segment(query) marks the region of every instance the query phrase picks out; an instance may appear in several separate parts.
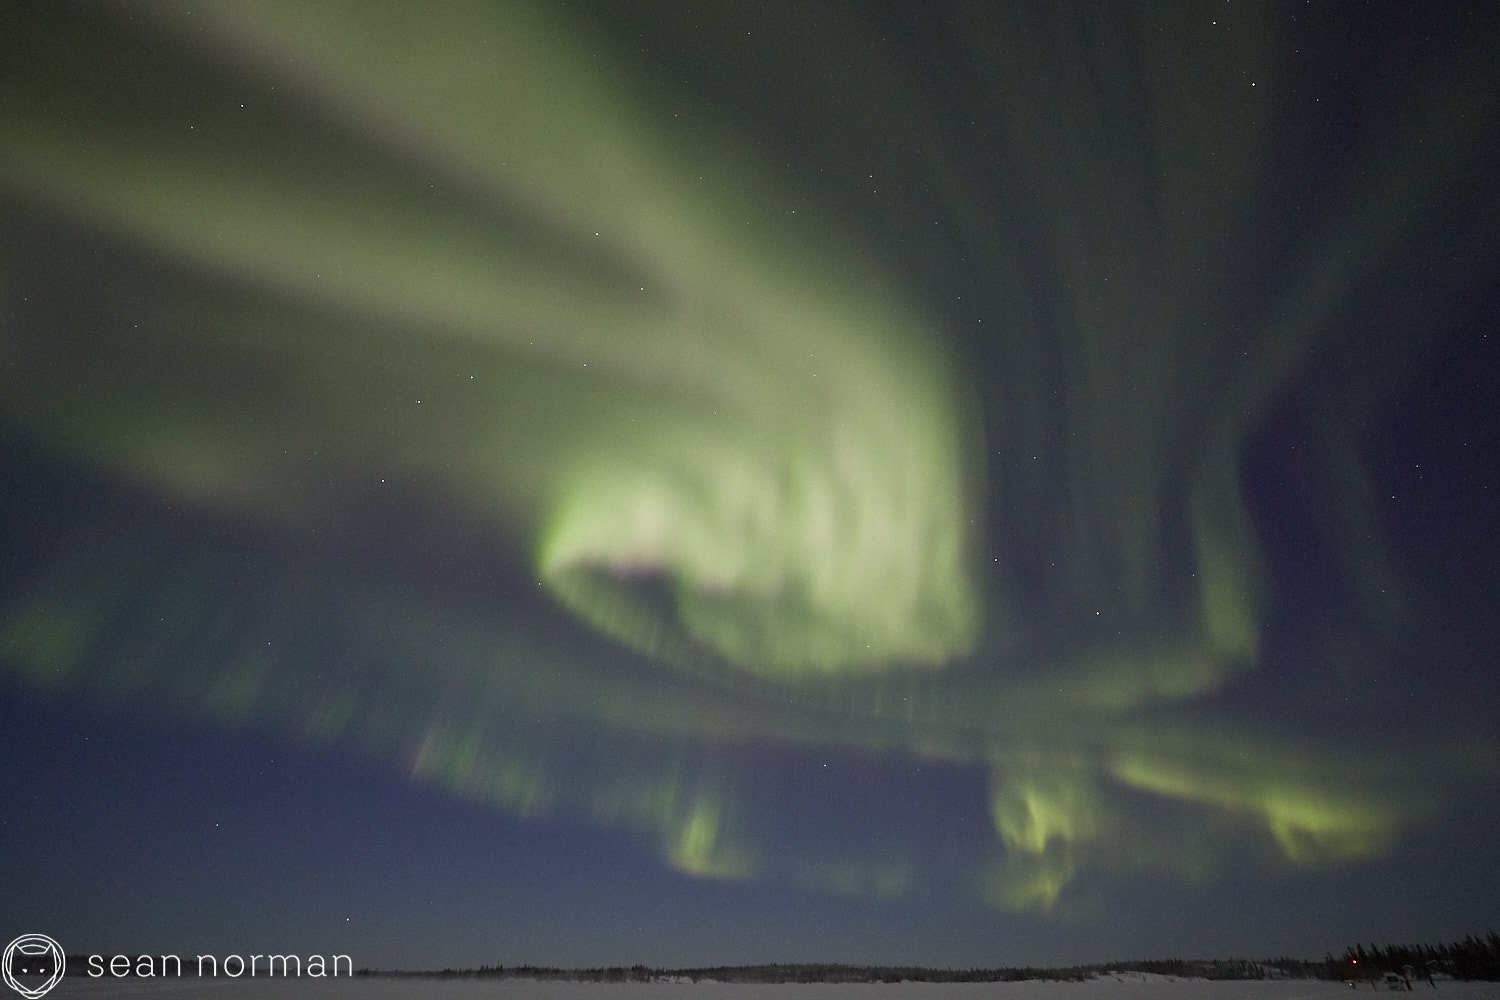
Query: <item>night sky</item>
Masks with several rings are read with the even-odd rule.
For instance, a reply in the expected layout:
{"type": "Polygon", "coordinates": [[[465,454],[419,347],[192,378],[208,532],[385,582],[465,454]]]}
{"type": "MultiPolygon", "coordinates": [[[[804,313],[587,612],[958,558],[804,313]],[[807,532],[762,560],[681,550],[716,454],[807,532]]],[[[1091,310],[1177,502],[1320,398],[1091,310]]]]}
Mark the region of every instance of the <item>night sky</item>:
{"type": "Polygon", "coordinates": [[[73,952],[347,952],[359,966],[833,961],[998,966],[1181,956],[1321,956],[1353,942],[1450,939],[1500,926],[1500,121],[1500,9],[1491,4],[511,3],[23,3],[0,3],[0,940],[46,932],[73,952]]]}

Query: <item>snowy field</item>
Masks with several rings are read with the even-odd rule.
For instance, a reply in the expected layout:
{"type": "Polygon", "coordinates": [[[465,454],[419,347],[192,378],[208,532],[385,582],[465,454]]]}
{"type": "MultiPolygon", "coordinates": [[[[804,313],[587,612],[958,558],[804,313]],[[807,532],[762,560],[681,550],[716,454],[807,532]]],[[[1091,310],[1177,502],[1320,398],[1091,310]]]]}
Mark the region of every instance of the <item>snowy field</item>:
{"type": "MultiPolygon", "coordinates": [[[[751,985],[700,983],[599,984],[510,980],[486,981],[442,981],[429,979],[237,980],[93,981],[72,977],[59,984],[48,997],[99,997],[170,998],[174,1000],[389,1000],[502,1000],[509,997],[519,1000],[748,1000],[970,1000],[977,997],[1016,1000],[1303,1000],[1307,998],[1333,999],[1370,994],[1370,984],[1364,983],[1356,994],[1340,983],[1312,981],[1220,982],[1135,977],[1077,983],[1030,982],[998,984],[877,984],[751,985]]],[[[1500,984],[1440,982],[1435,990],[1421,983],[1411,995],[1416,1000],[1429,995],[1435,1000],[1500,1000],[1500,984]]]]}

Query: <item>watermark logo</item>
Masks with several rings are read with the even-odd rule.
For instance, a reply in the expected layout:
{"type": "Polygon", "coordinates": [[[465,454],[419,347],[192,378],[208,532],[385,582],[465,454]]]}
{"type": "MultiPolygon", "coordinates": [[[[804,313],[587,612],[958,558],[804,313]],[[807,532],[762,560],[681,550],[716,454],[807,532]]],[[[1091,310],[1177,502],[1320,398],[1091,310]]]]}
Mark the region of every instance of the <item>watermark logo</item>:
{"type": "Polygon", "coordinates": [[[47,994],[63,977],[66,964],[65,955],[59,943],[45,934],[29,933],[17,937],[6,947],[0,969],[6,984],[23,996],[34,1000],[47,994]]]}

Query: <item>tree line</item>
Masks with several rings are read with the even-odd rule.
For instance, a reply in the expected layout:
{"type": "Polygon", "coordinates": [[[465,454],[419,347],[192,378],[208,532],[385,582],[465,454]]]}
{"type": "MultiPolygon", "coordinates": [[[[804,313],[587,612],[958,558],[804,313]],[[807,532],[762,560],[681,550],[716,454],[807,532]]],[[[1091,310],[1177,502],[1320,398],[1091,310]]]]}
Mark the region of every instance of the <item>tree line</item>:
{"type": "Polygon", "coordinates": [[[1461,941],[1432,944],[1393,944],[1385,946],[1355,944],[1347,949],[1341,958],[1337,959],[1330,955],[1324,959],[1329,971],[1327,978],[1365,978],[1364,970],[1370,970],[1371,974],[1400,973],[1409,965],[1417,976],[1441,975],[1461,980],[1500,981],[1500,935],[1491,929],[1482,939],[1469,934],[1461,941]]]}
{"type": "MultiPolygon", "coordinates": [[[[529,965],[484,965],[477,967],[419,971],[356,969],[355,976],[447,978],[504,978],[588,982],[660,982],[665,981],[767,984],[802,983],[891,983],[900,982],[965,983],[1014,982],[1032,980],[1079,981],[1128,973],[1144,973],[1172,978],[1217,980],[1306,979],[1375,979],[1389,972],[1405,974],[1409,966],[1414,977],[1500,981],[1500,936],[1492,930],[1482,938],[1470,935],[1458,942],[1430,944],[1351,945],[1339,958],[1330,953],[1321,961],[1294,958],[1185,960],[1177,959],[1134,960],[1063,967],[934,968],[911,965],[882,966],[832,963],[800,963],[662,968],[643,965],[569,968],[529,965]]],[[[67,972],[78,976],[86,956],[68,955],[67,972]]]]}

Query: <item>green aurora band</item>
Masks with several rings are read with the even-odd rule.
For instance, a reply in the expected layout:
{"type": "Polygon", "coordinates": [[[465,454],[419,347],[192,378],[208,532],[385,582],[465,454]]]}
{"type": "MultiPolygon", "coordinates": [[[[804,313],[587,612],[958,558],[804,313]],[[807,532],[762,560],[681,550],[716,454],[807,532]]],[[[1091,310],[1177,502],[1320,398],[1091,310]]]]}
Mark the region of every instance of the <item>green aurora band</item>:
{"type": "MultiPolygon", "coordinates": [[[[192,129],[141,134],[149,123],[100,101],[89,116],[5,121],[15,139],[5,169],[17,185],[173,255],[304,302],[384,322],[403,321],[432,344],[476,344],[485,381],[468,404],[480,435],[462,455],[431,454],[425,434],[392,449],[378,425],[351,425],[340,449],[380,449],[357,459],[372,483],[380,470],[426,476],[482,509],[514,511],[539,550],[539,572],[567,605],[604,630],[647,648],[696,646],[752,671],[871,669],[894,661],[941,662],[972,647],[976,603],[961,561],[968,526],[953,388],[915,308],[858,290],[890,282],[845,266],[797,230],[724,238],[731,218],[756,216],[755,203],[700,204],[681,194],[706,167],[655,152],[628,128],[641,115],[544,24],[509,12],[491,37],[465,30],[479,12],[456,4],[417,24],[397,13],[359,18],[302,5],[218,10],[224,43],[268,72],[302,80],[324,115],[367,122],[389,151],[437,161],[417,177],[359,169],[360,150],[321,141],[311,125],[270,165],[256,151],[276,122],[222,124],[233,138],[204,145],[192,129]],[[514,426],[558,405],[527,369],[546,367],[585,408],[566,430],[530,429],[516,442],[484,425],[514,426]],[[421,193],[433,175],[466,185],[478,207],[463,213],[421,193]],[[636,576],[662,577],[670,609],[655,608],[634,595],[636,576]],[[481,129],[471,120],[474,90],[507,95],[481,129]],[[543,439],[539,483],[509,473],[543,439]],[[391,66],[417,66],[420,88],[391,66]],[[777,255],[756,246],[806,248],[777,255]],[[427,46],[443,58],[411,59],[427,46]]],[[[159,422],[162,404],[217,410],[187,371],[179,382],[119,402],[136,408],[109,449],[175,491],[212,496],[242,476],[252,490],[279,491],[284,476],[247,442],[226,442],[218,428],[241,420],[243,410],[224,414],[202,439],[159,422]]],[[[268,350],[269,317],[223,339],[220,322],[190,314],[182,318],[209,352],[268,350]]],[[[316,418],[321,400],[296,397],[278,405],[294,425],[316,418]]],[[[31,77],[37,103],[68,84],[63,67],[31,77]]],[[[269,335],[301,342],[328,336],[316,327],[269,335]]],[[[230,94],[204,94],[205,122],[230,94]]]]}
{"type": "MultiPolygon", "coordinates": [[[[1259,666],[1268,584],[1238,473],[1245,443],[1348,297],[1361,294],[1390,248],[1421,236],[1386,203],[1441,198],[1479,143],[1398,143],[1325,212],[1249,341],[1215,335],[1236,323],[1232,242],[1263,193],[1278,45],[1252,8],[1227,32],[1177,25],[1162,38],[1160,65],[1133,64],[1125,40],[1102,45],[1133,83],[1120,98],[1154,126],[1150,155],[1115,139],[1118,112],[1069,50],[1070,30],[980,8],[968,28],[1008,44],[979,69],[1014,157],[1008,175],[1037,199],[1066,303],[1029,292],[1022,249],[993,251],[996,297],[1011,304],[995,372],[1003,427],[982,426],[980,395],[934,315],[879,254],[719,124],[659,114],[650,79],[579,18],[520,4],[365,5],[226,3],[10,13],[0,35],[0,213],[44,251],[0,258],[0,421],[14,440],[106,470],[138,493],[86,515],[35,552],[33,582],[0,608],[0,669],[30,686],[277,726],[405,762],[414,775],[528,816],[558,813],[656,836],[669,863],[692,874],[793,879],[842,892],[898,897],[948,879],[1006,909],[1051,909],[1082,870],[1158,868],[1198,877],[1229,851],[1307,866],[1372,856],[1442,802],[1429,762],[1455,754],[1437,743],[1376,759],[1347,740],[1288,741],[1213,709],[1213,695],[1259,666]],[[984,769],[994,831],[956,875],[878,832],[788,846],[766,832],[783,794],[747,763],[748,747],[984,769]],[[451,559],[525,559],[517,586],[445,592],[384,568],[373,552],[401,533],[438,538],[451,559]],[[1039,476],[984,495],[985,456],[1039,456],[1039,476]],[[1025,546],[1052,553],[1023,576],[989,555],[1025,546]],[[1208,114],[1190,97],[1226,94],[1208,114]]],[[[925,138],[918,103],[844,21],[789,8],[786,86],[824,87],[821,114],[860,90],[884,97],[881,127],[925,138]],[[837,35],[858,68],[818,76],[818,47],[837,35]]],[[[1400,113],[1430,121],[1420,136],[1447,136],[1485,90],[1455,73],[1400,113]]],[[[975,235],[992,229],[979,188],[920,140],[911,168],[937,178],[975,235]]],[[[1494,749],[1468,741],[1447,781],[1494,769],[1494,749]]],[[[1345,559],[1355,572],[1380,556],[1354,541],[1345,559]]]]}

